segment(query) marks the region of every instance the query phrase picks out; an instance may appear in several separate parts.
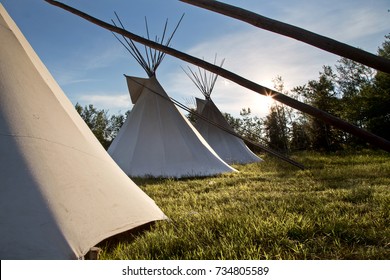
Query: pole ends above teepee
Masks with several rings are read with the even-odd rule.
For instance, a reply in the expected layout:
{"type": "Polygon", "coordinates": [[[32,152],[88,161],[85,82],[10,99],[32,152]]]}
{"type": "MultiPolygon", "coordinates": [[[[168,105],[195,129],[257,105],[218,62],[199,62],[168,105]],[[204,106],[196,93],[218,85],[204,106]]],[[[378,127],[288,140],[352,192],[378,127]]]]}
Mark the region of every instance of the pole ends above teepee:
{"type": "MultiPolygon", "coordinates": [[[[158,68],[165,57],[165,53],[149,47],[147,46],[142,46],[143,50],[142,52],[135,42],[131,39],[127,38],[124,36],[120,36],[113,33],[115,37],[145,71],[150,78],[155,75],[158,68]]],[[[156,36],[154,40],[155,42],[165,46],[170,46],[171,41],[174,36],[184,17],[183,13],[171,34],[167,36],[168,20],[166,20],[161,37],[160,39],[156,36]]],[[[116,26],[120,25],[124,30],[125,28],[122,22],[117,13],[115,13],[116,18],[118,22],[117,24],[113,19],[112,23],[116,26]]],[[[147,36],[147,40],[151,40],[149,30],[148,22],[145,16],[145,24],[147,36]]]]}

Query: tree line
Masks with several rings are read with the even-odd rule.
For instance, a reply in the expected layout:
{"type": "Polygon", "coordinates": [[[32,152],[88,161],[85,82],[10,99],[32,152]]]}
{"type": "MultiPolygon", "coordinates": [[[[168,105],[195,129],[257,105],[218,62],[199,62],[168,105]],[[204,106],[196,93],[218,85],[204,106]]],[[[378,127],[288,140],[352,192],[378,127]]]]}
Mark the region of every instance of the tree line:
{"type": "MultiPolygon", "coordinates": [[[[334,67],[324,65],[316,80],[310,80],[305,84],[294,88],[290,91],[285,91],[282,77],[277,76],[274,80],[274,88],[280,92],[345,120],[361,128],[365,129],[390,141],[390,75],[381,71],[376,72],[370,68],[345,58],[341,58],[334,67]]],[[[224,113],[225,117],[236,132],[245,137],[279,151],[288,152],[299,150],[333,151],[351,148],[366,148],[367,144],[355,137],[340,130],[336,129],[320,120],[302,113],[282,104],[274,103],[270,108],[269,114],[262,118],[252,115],[250,108],[241,109],[240,117],[234,117],[228,113],[224,113]]],[[[98,109],[91,105],[83,107],[76,103],[76,109],[100,142],[107,149],[123,124],[129,112],[109,116],[108,111],[98,109]]],[[[378,55],[390,59],[390,34],[385,37],[382,46],[378,48],[378,55]]]]}
{"type": "MultiPolygon", "coordinates": [[[[289,92],[284,90],[283,81],[281,77],[274,78],[274,86],[276,90],[291,97],[336,116],[386,139],[390,141],[390,75],[379,71],[375,72],[370,68],[346,58],[340,58],[334,67],[324,66],[317,79],[308,81],[305,85],[295,87],[289,92]]],[[[333,151],[354,148],[365,148],[369,146],[360,139],[335,128],[320,120],[304,114],[282,104],[274,103],[270,108],[269,114],[265,117],[260,119],[250,115],[250,109],[244,109],[240,112],[241,118],[235,118],[228,114],[224,114],[231,125],[245,136],[253,140],[260,142],[265,140],[270,148],[286,152],[301,150],[333,151]]],[[[378,48],[378,55],[390,59],[390,35],[386,35],[383,45],[378,48]]]]}

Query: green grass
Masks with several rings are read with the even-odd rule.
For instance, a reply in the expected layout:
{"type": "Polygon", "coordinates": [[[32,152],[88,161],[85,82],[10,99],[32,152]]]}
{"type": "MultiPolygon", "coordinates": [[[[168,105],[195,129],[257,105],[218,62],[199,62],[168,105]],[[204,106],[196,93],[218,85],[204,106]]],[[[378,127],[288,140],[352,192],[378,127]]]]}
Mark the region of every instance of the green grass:
{"type": "Polygon", "coordinates": [[[133,180],[154,200],[171,220],[157,222],[151,229],[138,236],[121,237],[120,242],[103,243],[103,259],[296,259],[390,259],[390,155],[385,153],[367,151],[354,154],[343,153],[327,155],[315,153],[297,153],[293,158],[306,165],[307,169],[302,171],[270,157],[264,157],[265,162],[243,166],[233,166],[241,172],[233,174],[225,174],[217,177],[176,180],[168,179],[139,179],[133,180]]]}

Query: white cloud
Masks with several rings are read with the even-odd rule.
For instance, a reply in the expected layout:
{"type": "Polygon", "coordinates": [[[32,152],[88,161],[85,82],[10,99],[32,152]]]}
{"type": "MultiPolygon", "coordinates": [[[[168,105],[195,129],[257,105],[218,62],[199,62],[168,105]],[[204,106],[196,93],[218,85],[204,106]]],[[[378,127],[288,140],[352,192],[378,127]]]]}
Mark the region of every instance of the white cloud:
{"type": "Polygon", "coordinates": [[[92,94],[86,94],[78,97],[78,101],[81,105],[85,105],[92,104],[97,108],[105,109],[110,108],[108,112],[114,114],[119,113],[123,113],[130,109],[131,109],[132,105],[130,101],[130,98],[128,94],[106,94],[102,95],[92,94]]]}

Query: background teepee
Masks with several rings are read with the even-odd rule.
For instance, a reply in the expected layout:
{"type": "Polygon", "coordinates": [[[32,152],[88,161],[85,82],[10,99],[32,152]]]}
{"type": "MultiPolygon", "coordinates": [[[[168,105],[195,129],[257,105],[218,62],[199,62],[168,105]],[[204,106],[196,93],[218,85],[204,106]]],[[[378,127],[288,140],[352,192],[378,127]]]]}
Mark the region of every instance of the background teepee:
{"type": "MultiPolygon", "coordinates": [[[[156,78],[156,71],[164,56],[161,52],[146,47],[144,56],[132,41],[123,37],[123,41],[117,37],[135,59],[144,69],[148,75],[148,79],[126,76],[126,78],[132,102],[135,104],[127,119],[108,150],[110,155],[129,176],[146,177],[183,177],[206,176],[235,171],[218,156],[190,123],[179,111],[172,102],[156,78]]],[[[165,40],[167,26],[166,22],[161,40],[155,39],[168,46],[179,24],[169,38],[165,40]]],[[[147,32],[149,38],[148,27],[147,32]]]]}
{"type": "MultiPolygon", "coordinates": [[[[211,94],[213,90],[218,77],[219,76],[198,67],[197,71],[188,67],[189,71],[183,70],[204,96],[206,100],[203,100],[196,98],[197,112],[203,118],[198,118],[196,122],[195,127],[204,138],[224,161],[230,164],[238,163],[243,164],[263,161],[253,153],[245,144],[243,140],[229,133],[228,131],[234,131],[230,126],[211,98],[211,94]]],[[[223,59],[220,66],[222,67],[224,61],[223,59]]],[[[215,56],[214,65],[216,62],[216,58],[215,56]]]]}
{"type": "Polygon", "coordinates": [[[73,259],[82,258],[90,248],[105,239],[122,232],[135,229],[143,225],[165,218],[162,212],[151,199],[134,184],[120,169],[106,152],[83,121],[1,4],[0,5],[0,197],[0,259],[73,259]]]}

